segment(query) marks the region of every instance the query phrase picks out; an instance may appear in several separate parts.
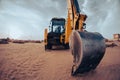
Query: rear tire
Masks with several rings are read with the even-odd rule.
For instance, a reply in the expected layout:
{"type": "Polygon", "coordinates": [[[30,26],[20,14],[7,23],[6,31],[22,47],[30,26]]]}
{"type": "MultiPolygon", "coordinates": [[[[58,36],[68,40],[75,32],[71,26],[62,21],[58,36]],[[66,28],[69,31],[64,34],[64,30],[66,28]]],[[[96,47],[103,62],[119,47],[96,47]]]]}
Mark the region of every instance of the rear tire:
{"type": "Polygon", "coordinates": [[[65,46],[65,49],[69,49],[69,44],[65,44],[64,48],[65,46]]]}

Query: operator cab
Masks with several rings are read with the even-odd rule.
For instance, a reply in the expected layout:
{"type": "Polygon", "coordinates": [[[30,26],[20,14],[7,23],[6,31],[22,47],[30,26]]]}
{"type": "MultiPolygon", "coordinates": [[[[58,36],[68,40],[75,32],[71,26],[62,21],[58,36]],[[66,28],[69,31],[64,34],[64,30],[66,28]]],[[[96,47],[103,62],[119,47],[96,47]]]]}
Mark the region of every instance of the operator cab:
{"type": "Polygon", "coordinates": [[[63,18],[52,18],[51,22],[50,20],[49,32],[61,34],[65,32],[65,26],[64,28],[65,24],[65,19],[63,18]]]}
{"type": "Polygon", "coordinates": [[[63,18],[52,18],[50,22],[49,30],[47,38],[47,40],[50,46],[51,45],[60,45],[61,44],[60,39],[61,39],[61,35],[65,33],[65,19],[63,18]]]}

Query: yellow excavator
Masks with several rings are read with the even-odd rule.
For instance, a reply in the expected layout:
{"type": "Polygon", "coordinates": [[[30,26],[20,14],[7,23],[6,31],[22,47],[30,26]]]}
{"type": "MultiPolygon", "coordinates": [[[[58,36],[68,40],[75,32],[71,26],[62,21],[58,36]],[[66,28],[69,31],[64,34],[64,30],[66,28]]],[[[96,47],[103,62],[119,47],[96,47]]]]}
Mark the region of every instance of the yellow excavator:
{"type": "Polygon", "coordinates": [[[50,31],[48,34],[47,29],[45,29],[44,38],[45,45],[45,49],[51,49],[51,46],[49,45],[55,45],[52,43],[55,43],[59,45],[61,44],[68,47],[67,48],[71,47],[70,48],[71,52],[72,52],[73,58],[73,64],[71,72],[72,77],[73,76],[79,73],[81,74],[87,72],[88,72],[95,69],[102,59],[104,55],[106,48],[105,44],[105,40],[103,36],[99,33],[95,32],[89,32],[85,30],[86,26],[85,21],[87,17],[85,14],[81,14],[80,11],[79,5],[77,0],[67,0],[68,8],[68,13],[66,21],[64,19],[58,18],[53,18],[51,21],[50,31]],[[55,24],[59,25],[63,25],[60,27],[63,27],[63,32],[58,31],[59,32],[60,32],[58,36],[57,32],[58,26],[57,28],[55,28],[56,30],[53,29],[55,24]],[[61,22],[63,19],[63,23],[61,22]],[[54,21],[58,21],[56,23],[54,21]]]}

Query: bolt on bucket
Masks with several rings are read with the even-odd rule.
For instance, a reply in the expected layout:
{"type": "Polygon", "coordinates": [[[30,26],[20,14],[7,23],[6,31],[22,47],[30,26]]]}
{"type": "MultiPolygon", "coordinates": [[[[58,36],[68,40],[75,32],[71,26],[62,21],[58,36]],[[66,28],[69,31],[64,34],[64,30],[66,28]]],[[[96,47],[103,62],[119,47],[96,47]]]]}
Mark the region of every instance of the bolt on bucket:
{"type": "Polygon", "coordinates": [[[70,47],[72,52],[73,58],[73,63],[74,63],[73,65],[71,74],[74,76],[75,75],[78,73],[90,72],[88,71],[95,69],[100,62],[104,55],[106,47],[105,44],[105,40],[101,34],[97,33],[87,32],[73,31],[70,37],[70,47]]]}

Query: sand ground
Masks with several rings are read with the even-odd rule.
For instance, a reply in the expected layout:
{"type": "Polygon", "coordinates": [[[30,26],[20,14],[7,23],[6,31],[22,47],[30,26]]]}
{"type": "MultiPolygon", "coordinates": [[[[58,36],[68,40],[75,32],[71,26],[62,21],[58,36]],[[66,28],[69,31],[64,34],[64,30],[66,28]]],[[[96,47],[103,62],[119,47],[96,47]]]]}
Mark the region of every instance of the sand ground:
{"type": "Polygon", "coordinates": [[[52,50],[44,51],[44,45],[42,42],[41,44],[33,43],[17,44],[11,43],[9,44],[5,44],[7,45],[0,44],[0,80],[120,80],[120,47],[110,47],[106,49],[106,52],[104,57],[101,62],[95,70],[88,73],[86,73],[82,75],[78,75],[74,77],[71,76],[71,70],[73,59],[70,50],[52,50]]]}

